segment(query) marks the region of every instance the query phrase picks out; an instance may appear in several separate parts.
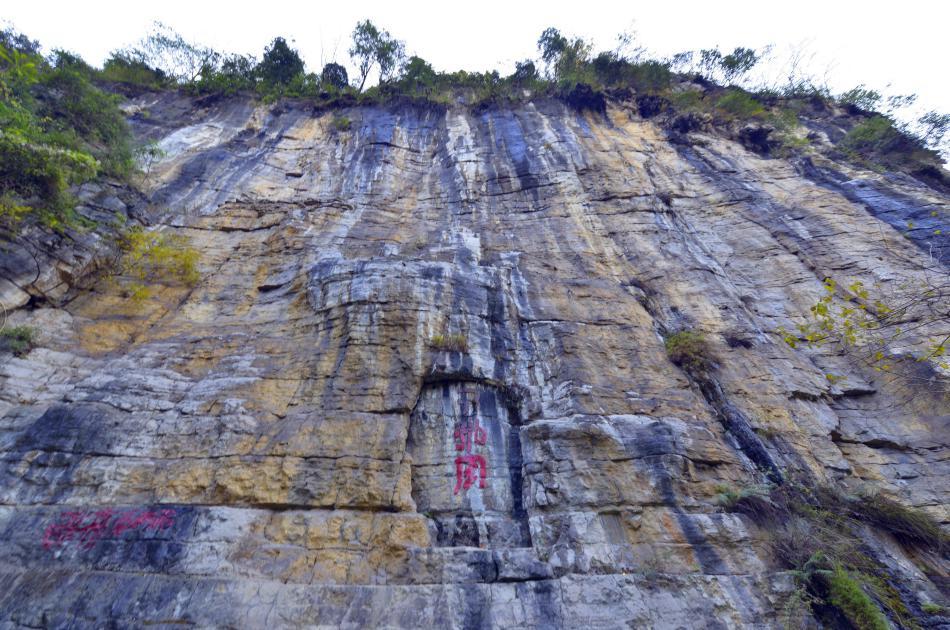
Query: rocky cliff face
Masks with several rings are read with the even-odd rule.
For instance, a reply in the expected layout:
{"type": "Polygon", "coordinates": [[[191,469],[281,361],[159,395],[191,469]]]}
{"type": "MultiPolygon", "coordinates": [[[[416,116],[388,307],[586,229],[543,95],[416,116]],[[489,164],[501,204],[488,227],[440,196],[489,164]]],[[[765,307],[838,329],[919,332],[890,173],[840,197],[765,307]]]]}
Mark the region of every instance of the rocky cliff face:
{"type": "MultiPolygon", "coordinates": [[[[946,220],[948,198],[907,177],[861,172],[833,162],[766,159],[715,133],[698,132],[672,143],[664,129],[617,103],[602,114],[576,112],[553,100],[480,112],[402,107],[319,112],[298,103],[264,106],[237,98],[204,104],[166,93],[132,102],[134,128],[166,150],[140,195],[100,186],[83,190],[87,214],[136,218],[188,237],[200,254],[197,286],[161,285],[144,301],[129,300],[118,281],[96,274],[108,242],[94,234],[23,241],[5,254],[2,295],[11,323],[29,323],[38,329],[38,347],[0,365],[0,620],[5,627],[183,624],[235,627],[777,627],[795,580],[770,557],[767,531],[715,502],[721,489],[796,477],[853,488],[872,487],[950,521],[948,403],[925,381],[909,395],[829,351],[793,351],[773,332],[806,320],[827,276],[866,284],[914,281],[931,250],[933,216],[946,220]],[[715,356],[710,380],[699,383],[667,358],[662,335],[685,328],[704,331],[715,356]],[[829,370],[846,378],[829,384],[829,370]]],[[[940,570],[927,576],[886,532],[866,532],[913,598],[939,601],[940,570]]]]}

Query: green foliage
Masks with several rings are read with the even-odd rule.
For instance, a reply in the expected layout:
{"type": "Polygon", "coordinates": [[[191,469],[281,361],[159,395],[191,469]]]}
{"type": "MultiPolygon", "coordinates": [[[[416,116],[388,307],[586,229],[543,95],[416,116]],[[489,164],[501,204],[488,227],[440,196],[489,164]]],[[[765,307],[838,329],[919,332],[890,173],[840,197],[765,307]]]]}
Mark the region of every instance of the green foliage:
{"type": "Polygon", "coordinates": [[[204,94],[217,93],[228,95],[234,94],[242,91],[254,89],[256,82],[255,70],[256,61],[253,57],[241,55],[227,55],[222,58],[219,66],[208,65],[202,68],[197,80],[191,84],[191,89],[195,92],[204,94]]]}
{"type": "Polygon", "coordinates": [[[10,229],[24,219],[35,217],[54,229],[78,224],[69,187],[90,180],[101,172],[123,178],[131,173],[133,165],[130,135],[116,98],[97,89],[91,82],[89,66],[76,56],[60,52],[54,55],[55,63],[51,64],[38,56],[12,49],[0,48],[0,220],[10,229]]]}
{"type": "Polygon", "coordinates": [[[437,334],[430,339],[430,346],[435,349],[441,351],[464,352],[468,350],[468,343],[466,337],[461,334],[453,334],[449,335],[437,334]]]}
{"type": "MultiPolygon", "coordinates": [[[[897,123],[889,115],[874,115],[853,126],[837,146],[846,156],[872,168],[884,168],[904,171],[947,186],[950,182],[942,166],[943,161],[935,149],[946,149],[945,134],[950,128],[950,114],[940,114],[936,112],[929,112],[917,120],[916,127],[897,123]]],[[[911,97],[900,96],[888,98],[889,103],[897,102],[900,107],[901,100],[911,97]]]]}
{"type": "Polygon", "coordinates": [[[889,532],[905,543],[939,549],[944,548],[947,544],[947,537],[935,519],[925,512],[909,508],[880,494],[876,493],[858,497],[851,502],[851,511],[855,518],[872,524],[889,532]]]}
{"type": "Polygon", "coordinates": [[[716,101],[716,109],[732,118],[745,119],[762,117],[765,113],[765,110],[761,103],[755,99],[745,91],[737,89],[732,89],[728,91],[716,101]]]}
{"type": "Polygon", "coordinates": [[[9,26],[0,31],[0,47],[8,51],[16,51],[31,56],[39,56],[41,51],[41,46],[39,42],[31,39],[24,34],[16,31],[9,26]]]}
{"type": "Polygon", "coordinates": [[[726,82],[731,82],[749,72],[758,62],[760,58],[757,52],[753,49],[741,47],[737,47],[730,53],[720,58],[719,65],[723,72],[726,82]]]}
{"type": "Polygon", "coordinates": [[[348,85],[348,76],[346,68],[340,64],[331,62],[325,65],[321,74],[321,81],[324,86],[335,88],[339,90],[345,89],[348,85]]]}
{"type": "Polygon", "coordinates": [[[811,143],[807,137],[807,129],[800,124],[798,114],[800,108],[796,102],[788,102],[770,111],[766,116],[766,121],[775,128],[774,138],[778,143],[776,154],[783,157],[810,146],[811,143]]]}
{"type": "Polygon", "coordinates": [[[130,296],[137,301],[149,297],[151,293],[149,286],[154,284],[195,286],[201,278],[197,267],[198,253],[190,244],[190,240],[183,236],[153,231],[147,231],[137,226],[122,234],[119,240],[121,255],[116,267],[116,272],[132,280],[129,289],[130,296]]]}
{"type": "Polygon", "coordinates": [[[277,36],[265,50],[263,57],[256,70],[257,74],[265,84],[270,86],[287,85],[295,78],[304,73],[304,64],[296,50],[290,48],[285,39],[277,36]]]}
{"type": "Polygon", "coordinates": [[[950,129],[950,114],[942,114],[935,111],[930,111],[921,116],[918,121],[922,128],[920,131],[919,136],[925,145],[936,148],[941,145],[946,135],[950,129]]]}
{"type": "MultiPolygon", "coordinates": [[[[799,585],[786,606],[788,615],[798,617],[818,604],[830,605],[838,609],[855,627],[882,628],[889,627],[879,625],[885,618],[882,608],[902,627],[919,628],[894,584],[890,570],[865,549],[865,522],[896,534],[903,542],[940,551],[940,543],[934,540],[899,535],[908,530],[906,522],[929,517],[907,516],[916,511],[900,506],[901,518],[888,520],[873,515],[881,508],[868,506],[866,497],[850,497],[826,486],[809,486],[787,483],[780,486],[756,486],[740,489],[721,488],[716,501],[727,510],[743,513],[770,533],[772,551],[782,565],[793,572],[799,585]]],[[[887,513],[896,511],[891,506],[888,502],[887,513]]]]}
{"type": "Polygon", "coordinates": [[[929,615],[942,615],[946,611],[945,607],[935,603],[931,602],[923,603],[921,607],[924,612],[929,615]]]}
{"type": "Polygon", "coordinates": [[[349,53],[360,72],[360,80],[357,90],[362,92],[369,74],[375,68],[379,69],[381,83],[387,81],[399,67],[405,55],[403,42],[395,39],[385,30],[380,30],[367,19],[358,23],[352,35],[353,42],[349,53]]]}
{"type": "Polygon", "coordinates": [[[881,611],[862,588],[860,583],[847,571],[840,564],[836,564],[831,574],[825,578],[828,589],[828,602],[837,607],[856,628],[872,630],[886,630],[890,627],[881,611]]]}
{"type": "MultiPolygon", "coordinates": [[[[874,295],[860,280],[843,287],[832,278],[826,278],[823,284],[824,293],[810,308],[813,321],[798,324],[796,334],[779,327],[776,331],[791,348],[798,348],[800,344],[810,348],[833,345],[869,368],[888,377],[892,381],[913,381],[917,378],[915,363],[929,363],[940,369],[950,369],[950,363],[947,359],[950,337],[946,332],[920,332],[926,327],[941,331],[950,321],[947,305],[950,301],[950,287],[937,279],[943,277],[941,262],[933,261],[934,276],[928,273],[920,283],[901,283],[896,287],[874,286],[874,295]],[[907,328],[907,321],[915,322],[915,326],[907,328]]],[[[936,380],[930,384],[933,390],[950,391],[946,381],[936,380]]],[[[841,378],[830,373],[827,379],[833,383],[841,378]]]]}
{"type": "Polygon", "coordinates": [[[118,96],[105,93],[94,86],[90,79],[88,67],[75,58],[61,55],[54,67],[43,73],[40,83],[43,90],[42,104],[37,110],[38,115],[48,120],[47,126],[64,142],[68,142],[74,150],[87,149],[98,161],[103,173],[122,178],[128,177],[134,169],[133,152],[131,138],[124,115],[118,106],[120,100],[118,96]]]}
{"type": "Polygon", "coordinates": [[[895,127],[892,120],[882,115],[876,115],[854,126],[846,135],[839,144],[840,148],[867,153],[877,153],[888,152],[897,146],[901,139],[901,134],[895,127]]]}
{"type": "Polygon", "coordinates": [[[737,47],[730,53],[724,54],[717,49],[702,49],[697,54],[689,53],[681,53],[675,56],[672,61],[677,67],[691,66],[694,58],[698,57],[698,67],[706,76],[715,81],[721,81],[728,84],[736,82],[748,73],[761,59],[760,53],[753,49],[742,47],[737,47]]]}
{"type": "Polygon", "coordinates": [[[101,80],[156,90],[164,88],[170,84],[168,77],[162,72],[149,66],[141,57],[124,51],[116,51],[108,58],[99,74],[101,80]]]}
{"type": "Polygon", "coordinates": [[[352,121],[347,117],[343,115],[334,117],[331,124],[333,129],[340,132],[345,132],[350,130],[352,126],[352,121]]]}
{"type": "Polygon", "coordinates": [[[630,61],[614,52],[602,52],[596,56],[590,64],[598,81],[603,85],[609,87],[631,87],[640,93],[656,93],[669,87],[673,76],[669,63],[657,60],[630,61]]]}
{"type": "Polygon", "coordinates": [[[522,87],[534,85],[538,82],[539,78],[538,72],[534,63],[530,60],[516,61],[516,67],[514,72],[509,78],[513,84],[522,87]]]}
{"type": "Polygon", "coordinates": [[[625,75],[629,84],[639,91],[652,92],[657,92],[670,87],[673,75],[667,63],[655,60],[648,60],[643,62],[633,63],[628,63],[625,75]]]}
{"type": "Polygon", "coordinates": [[[18,357],[24,356],[34,347],[36,332],[34,328],[26,325],[21,325],[0,330],[0,342],[5,350],[18,357]]]}
{"type": "MultiPolygon", "coordinates": [[[[35,213],[43,222],[52,227],[61,227],[66,223],[73,223],[75,219],[72,214],[73,200],[68,191],[70,185],[87,181],[95,176],[97,166],[93,157],[88,154],[60,147],[53,144],[40,144],[26,134],[9,129],[0,134],[0,189],[3,195],[2,215],[14,222],[35,213]]],[[[36,139],[43,138],[44,134],[36,133],[36,139]]]]}
{"type": "Polygon", "coordinates": [[[136,148],[135,152],[135,158],[142,168],[144,179],[147,183],[154,162],[165,156],[166,152],[160,147],[156,141],[152,140],[136,148]]]}
{"type": "Polygon", "coordinates": [[[431,65],[423,59],[417,56],[411,56],[405,66],[400,82],[407,92],[413,95],[430,95],[433,89],[436,85],[437,75],[431,65]]]}
{"type": "Polygon", "coordinates": [[[752,497],[768,500],[770,486],[759,486],[755,485],[738,488],[734,488],[726,485],[719,485],[716,489],[718,493],[714,500],[728,511],[735,511],[740,504],[752,497]]]}
{"type": "Polygon", "coordinates": [[[863,83],[842,94],[838,98],[839,102],[846,105],[850,105],[869,112],[877,110],[882,100],[882,96],[879,92],[867,88],[863,83]]]}
{"type": "Polygon", "coordinates": [[[712,353],[707,340],[703,333],[691,330],[684,330],[669,335],[665,340],[665,348],[670,359],[676,364],[688,370],[703,371],[709,368],[712,362],[712,353]]]}
{"type": "Polygon", "coordinates": [[[590,55],[592,48],[590,44],[581,38],[568,39],[555,28],[547,28],[542,33],[537,43],[538,49],[541,53],[542,61],[546,64],[548,77],[563,86],[578,83],[596,85],[597,81],[596,72],[589,62],[590,55]]]}
{"type": "Polygon", "coordinates": [[[160,75],[178,83],[188,83],[196,81],[206,68],[214,68],[222,55],[209,47],[186,41],[181,35],[162,23],[156,22],[151,31],[141,42],[137,48],[128,52],[131,56],[136,57],[147,66],[157,71],[160,75]]]}
{"type": "Polygon", "coordinates": [[[667,95],[668,99],[677,110],[686,111],[692,111],[702,109],[703,101],[703,92],[699,90],[693,90],[690,89],[686,90],[676,91],[667,95]]]}

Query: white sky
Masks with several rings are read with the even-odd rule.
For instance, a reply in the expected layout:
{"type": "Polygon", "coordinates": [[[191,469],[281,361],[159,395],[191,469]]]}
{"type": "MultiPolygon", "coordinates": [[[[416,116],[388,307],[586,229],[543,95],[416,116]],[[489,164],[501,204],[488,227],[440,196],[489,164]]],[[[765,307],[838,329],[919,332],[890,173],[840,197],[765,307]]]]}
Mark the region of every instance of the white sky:
{"type": "Polygon", "coordinates": [[[739,45],[759,47],[774,43],[778,57],[792,46],[804,44],[812,55],[811,71],[826,78],[836,93],[862,83],[888,93],[918,93],[918,110],[935,109],[950,113],[950,33],[950,1],[800,0],[779,2],[694,0],[635,2],[587,0],[531,2],[485,0],[462,3],[426,1],[249,1],[157,0],[150,2],[91,0],[28,0],[4,3],[3,19],[43,44],[47,52],[56,46],[79,53],[88,61],[99,65],[111,50],[137,42],[155,20],[166,23],[189,39],[229,52],[252,53],[259,57],[265,45],[280,34],[293,42],[312,71],[319,71],[323,63],[334,60],[349,65],[346,52],[355,22],[367,18],[407,43],[407,52],[427,59],[439,70],[498,70],[509,73],[517,60],[537,57],[536,42],[541,30],[554,25],[565,34],[582,36],[595,42],[595,49],[613,49],[619,31],[635,30],[639,44],[660,55],[716,46],[728,51],[739,45]]]}

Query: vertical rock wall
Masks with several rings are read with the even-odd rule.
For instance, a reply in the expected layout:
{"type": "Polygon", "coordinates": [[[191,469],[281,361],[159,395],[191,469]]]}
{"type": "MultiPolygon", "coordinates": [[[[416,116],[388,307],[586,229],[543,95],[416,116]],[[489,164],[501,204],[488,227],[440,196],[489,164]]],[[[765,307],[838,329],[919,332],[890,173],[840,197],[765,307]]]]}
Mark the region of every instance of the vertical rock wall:
{"type": "MultiPolygon", "coordinates": [[[[765,532],[715,503],[721,488],[764,482],[771,472],[882,490],[948,521],[948,406],[924,384],[909,398],[837,355],[792,351],[773,332],[806,320],[826,276],[871,284],[913,281],[928,256],[927,235],[907,239],[895,230],[902,211],[948,213],[947,199],[911,180],[762,158],[712,134],[695,134],[691,146],[670,143],[660,128],[615,105],[604,116],[577,113],[554,101],[476,112],[405,107],[317,112],[292,102],[265,108],[236,98],[202,107],[180,96],[142,97],[135,129],[168,152],[149,177],[147,203],[126,199],[124,209],[190,238],[200,255],[198,286],[159,286],[146,301],[130,301],[117,282],[102,278],[47,300],[36,278],[71,276],[69,256],[40,264],[45,273],[9,270],[11,323],[29,322],[39,329],[39,346],[22,358],[4,356],[0,368],[0,621],[11,627],[129,625],[415,627],[775,627],[794,583],[773,565],[765,532]],[[713,383],[700,384],[666,358],[661,332],[688,326],[705,332],[717,357],[713,383]],[[351,131],[336,131],[336,116],[350,117],[351,131]],[[832,369],[846,380],[832,386],[823,375],[832,369]],[[464,339],[452,349],[438,339],[464,339]]],[[[936,597],[936,587],[892,541],[882,540],[911,591],[936,597]]]]}

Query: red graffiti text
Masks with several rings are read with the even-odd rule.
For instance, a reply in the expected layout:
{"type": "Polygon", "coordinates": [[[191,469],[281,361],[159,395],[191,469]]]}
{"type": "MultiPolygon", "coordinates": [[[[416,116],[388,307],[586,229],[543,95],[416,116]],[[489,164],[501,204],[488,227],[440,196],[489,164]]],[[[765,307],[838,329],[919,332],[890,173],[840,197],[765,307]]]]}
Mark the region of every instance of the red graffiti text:
{"type": "Polygon", "coordinates": [[[149,510],[145,509],[129,509],[123,510],[104,509],[95,511],[71,511],[62,513],[57,520],[46,527],[42,541],[43,547],[48,550],[65,546],[72,543],[83,549],[91,549],[100,540],[117,536],[127,531],[159,531],[171,527],[175,521],[176,511],[172,509],[149,510]]]}

